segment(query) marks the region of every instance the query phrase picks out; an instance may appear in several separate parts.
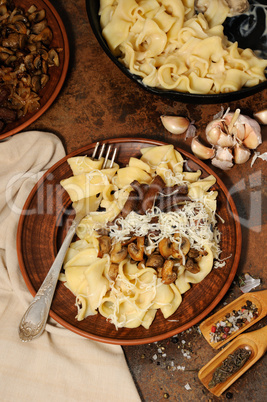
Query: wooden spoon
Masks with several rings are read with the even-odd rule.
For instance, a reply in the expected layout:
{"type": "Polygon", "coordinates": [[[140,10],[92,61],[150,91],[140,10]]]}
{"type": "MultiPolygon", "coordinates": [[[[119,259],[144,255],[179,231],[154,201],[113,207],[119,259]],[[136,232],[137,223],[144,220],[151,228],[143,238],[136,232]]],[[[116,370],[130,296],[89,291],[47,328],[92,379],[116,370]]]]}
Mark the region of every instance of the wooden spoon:
{"type": "Polygon", "coordinates": [[[244,331],[261,319],[265,317],[267,313],[267,290],[257,292],[247,293],[242,295],[238,298],[211,316],[201,323],[199,327],[203,335],[207,341],[213,348],[218,349],[244,331]],[[211,342],[210,337],[211,327],[217,322],[225,318],[226,314],[230,313],[234,310],[238,311],[245,304],[247,300],[251,301],[258,309],[258,317],[254,318],[248,323],[244,325],[239,329],[231,334],[227,336],[227,338],[221,341],[217,342],[211,342]]]}
{"type": "Polygon", "coordinates": [[[267,350],[267,325],[261,329],[244,334],[240,335],[220,352],[208,363],[199,371],[198,375],[199,379],[208,390],[215,395],[219,396],[235,381],[257,361],[267,350]],[[251,351],[251,355],[245,364],[235,373],[228,377],[228,379],[212,388],[209,388],[208,385],[212,378],[214,372],[230,354],[234,352],[238,348],[245,348],[251,351]]]}

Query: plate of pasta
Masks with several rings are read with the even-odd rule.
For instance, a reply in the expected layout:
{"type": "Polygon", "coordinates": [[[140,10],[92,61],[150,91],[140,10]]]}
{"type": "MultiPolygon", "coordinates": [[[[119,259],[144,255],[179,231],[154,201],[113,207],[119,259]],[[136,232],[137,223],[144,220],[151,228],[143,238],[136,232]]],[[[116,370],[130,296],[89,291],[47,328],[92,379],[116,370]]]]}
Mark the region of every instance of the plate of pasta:
{"type": "Polygon", "coordinates": [[[118,149],[115,164],[102,168],[103,158],[95,160],[91,157],[96,144],[91,144],[68,155],[48,170],[32,190],[24,206],[18,226],[17,247],[20,268],[28,289],[34,296],[50,268],[76,212],[83,215],[82,219],[76,229],[76,236],[73,240],[66,255],[51,308],[50,314],[56,321],[77,334],[101,342],[124,345],[145,344],[170,337],[196,324],[208,314],[224,296],[235,276],[241,252],[241,229],[235,205],[230,195],[220,178],[207,166],[189,153],[161,141],[136,138],[123,138],[102,141],[118,149]]]}
{"type": "Polygon", "coordinates": [[[266,88],[267,84],[266,78],[267,56],[264,21],[266,22],[267,6],[256,1],[244,2],[246,8],[240,12],[228,5],[229,1],[184,1],[180,0],[164,1],[135,0],[105,1],[101,0],[92,2],[88,0],[86,2],[89,21],[96,38],[107,55],[124,74],[146,90],[153,94],[191,103],[219,103],[240,99],[254,94],[266,88]]]}

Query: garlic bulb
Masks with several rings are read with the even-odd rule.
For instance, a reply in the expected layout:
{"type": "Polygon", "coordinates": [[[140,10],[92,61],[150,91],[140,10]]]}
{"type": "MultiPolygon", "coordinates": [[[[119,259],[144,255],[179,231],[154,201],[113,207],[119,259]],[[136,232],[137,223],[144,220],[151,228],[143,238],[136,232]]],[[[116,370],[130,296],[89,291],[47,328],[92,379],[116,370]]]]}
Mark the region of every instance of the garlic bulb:
{"type": "Polygon", "coordinates": [[[185,133],[188,128],[190,124],[189,120],[187,118],[179,116],[168,116],[164,115],[160,117],[163,125],[170,133],[177,135],[185,133]]]}
{"type": "Polygon", "coordinates": [[[264,109],[260,111],[253,114],[256,119],[260,124],[265,125],[267,124],[267,109],[264,109]]]}
{"type": "Polygon", "coordinates": [[[215,154],[215,150],[212,148],[207,147],[200,143],[198,137],[194,137],[191,143],[191,149],[194,154],[195,155],[199,158],[204,160],[213,158],[215,154]]]}
{"type": "MultiPolygon", "coordinates": [[[[262,143],[261,128],[258,122],[250,117],[245,115],[242,115],[240,109],[236,109],[234,113],[227,109],[226,113],[220,116],[216,115],[216,118],[207,125],[206,130],[206,137],[209,143],[215,148],[216,152],[214,157],[211,161],[213,165],[218,167],[224,170],[229,169],[233,166],[233,160],[232,149],[234,153],[234,162],[237,164],[245,163],[249,158],[251,153],[249,149],[255,149],[262,143]]],[[[267,122],[267,111],[266,109],[253,115],[263,121],[267,122]]]]}

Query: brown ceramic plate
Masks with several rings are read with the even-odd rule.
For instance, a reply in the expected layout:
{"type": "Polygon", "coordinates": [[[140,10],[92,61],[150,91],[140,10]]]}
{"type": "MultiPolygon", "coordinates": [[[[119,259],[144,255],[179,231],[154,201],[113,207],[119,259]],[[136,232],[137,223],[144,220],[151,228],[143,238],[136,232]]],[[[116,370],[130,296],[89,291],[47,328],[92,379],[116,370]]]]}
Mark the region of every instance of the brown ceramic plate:
{"type": "Polygon", "coordinates": [[[14,4],[23,9],[23,10],[27,10],[30,6],[34,4],[38,10],[45,9],[46,13],[46,17],[48,21],[48,25],[51,29],[53,33],[53,39],[50,46],[51,47],[64,49],[59,54],[60,63],[59,67],[51,67],[48,72],[50,79],[44,88],[38,93],[40,97],[40,107],[38,111],[34,113],[29,113],[24,116],[13,123],[7,124],[4,130],[0,132],[0,140],[15,134],[23,130],[36,120],[49,108],[56,98],[60,91],[66,77],[69,61],[69,46],[67,34],[61,18],[51,3],[47,0],[23,0],[23,4],[20,0],[14,0],[14,4]]]}
{"type": "MultiPolygon", "coordinates": [[[[194,170],[201,169],[203,178],[211,173],[218,179],[213,189],[218,190],[218,213],[224,221],[224,225],[219,219],[218,226],[222,234],[221,245],[222,252],[221,258],[229,257],[226,261],[226,267],[215,269],[200,283],[193,285],[191,289],[183,295],[183,300],[178,310],[168,319],[164,319],[159,310],[154,321],[148,331],[142,327],[134,329],[123,328],[118,330],[103,317],[98,314],[79,322],[75,319],[76,313],[75,298],[69,290],[59,281],[51,308],[50,315],[58,322],[70,330],[83,336],[94,340],[113,344],[130,345],[149,343],[167,338],[185,330],[200,321],[213,309],[226,293],[236,273],[241,251],[241,230],[235,205],[228,191],[220,179],[210,168],[189,153],[177,148],[194,170]]],[[[61,160],[50,169],[40,180],[29,195],[20,218],[17,236],[17,248],[20,268],[25,281],[31,293],[35,295],[51,266],[73,216],[70,199],[65,191],[59,184],[60,180],[70,177],[72,173],[67,162],[67,157],[81,155],[91,155],[95,144],[91,144],[74,152],[61,160]]],[[[127,164],[130,156],[141,157],[140,149],[147,146],[165,144],[159,141],[136,138],[123,138],[102,141],[112,144],[118,148],[117,161],[121,166],[127,164]]]]}

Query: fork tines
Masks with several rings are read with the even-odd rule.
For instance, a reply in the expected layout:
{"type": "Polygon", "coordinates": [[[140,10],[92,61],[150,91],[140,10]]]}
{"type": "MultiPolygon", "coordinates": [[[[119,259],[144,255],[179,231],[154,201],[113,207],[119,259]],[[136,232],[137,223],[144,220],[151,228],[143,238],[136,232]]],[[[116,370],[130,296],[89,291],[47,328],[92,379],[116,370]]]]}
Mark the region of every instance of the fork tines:
{"type": "MultiPolygon", "coordinates": [[[[105,155],[105,159],[103,163],[102,169],[106,168],[108,160],[109,155],[111,150],[112,145],[109,145],[107,151],[105,155]]],[[[109,167],[111,167],[113,166],[117,151],[117,148],[114,148],[110,163],[109,167]]],[[[105,148],[107,144],[105,143],[102,144],[97,160],[98,159],[99,161],[102,156],[103,156],[105,148]]],[[[94,149],[92,156],[93,159],[95,159],[100,143],[101,142],[97,142],[94,149]]]]}

